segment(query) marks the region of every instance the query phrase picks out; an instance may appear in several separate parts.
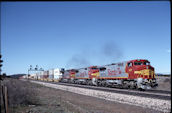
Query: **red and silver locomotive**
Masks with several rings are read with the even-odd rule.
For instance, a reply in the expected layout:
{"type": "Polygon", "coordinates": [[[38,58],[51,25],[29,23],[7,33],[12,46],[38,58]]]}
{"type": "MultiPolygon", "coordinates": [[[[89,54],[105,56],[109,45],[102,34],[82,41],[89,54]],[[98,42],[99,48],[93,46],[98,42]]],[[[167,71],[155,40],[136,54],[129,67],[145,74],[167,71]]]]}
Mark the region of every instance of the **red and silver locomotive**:
{"type": "Polygon", "coordinates": [[[63,82],[67,82],[81,84],[93,85],[104,86],[116,86],[130,88],[149,89],[157,86],[158,85],[156,81],[155,75],[154,68],[151,66],[149,61],[144,59],[135,59],[137,60],[133,60],[117,63],[113,63],[108,65],[98,66],[94,66],[83,68],[78,69],[64,70],[63,73],[61,81],[63,82]]]}

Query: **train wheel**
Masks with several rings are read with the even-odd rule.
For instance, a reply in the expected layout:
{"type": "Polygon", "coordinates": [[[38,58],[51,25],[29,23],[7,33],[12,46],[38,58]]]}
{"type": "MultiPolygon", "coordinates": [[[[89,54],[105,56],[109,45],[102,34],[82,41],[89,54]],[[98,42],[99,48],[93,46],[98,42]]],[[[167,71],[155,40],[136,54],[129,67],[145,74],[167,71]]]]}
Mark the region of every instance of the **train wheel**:
{"type": "Polygon", "coordinates": [[[123,85],[120,85],[119,88],[122,89],[123,89],[123,85]]]}

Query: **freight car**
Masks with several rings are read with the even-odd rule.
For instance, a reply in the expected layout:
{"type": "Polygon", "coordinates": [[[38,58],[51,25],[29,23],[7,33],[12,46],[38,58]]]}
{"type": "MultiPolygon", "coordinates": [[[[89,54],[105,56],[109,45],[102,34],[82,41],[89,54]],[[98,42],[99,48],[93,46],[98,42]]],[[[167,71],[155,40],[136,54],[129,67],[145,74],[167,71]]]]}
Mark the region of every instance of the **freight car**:
{"type": "Polygon", "coordinates": [[[55,68],[57,69],[52,69],[48,70],[35,73],[31,74],[30,73],[29,79],[33,79],[43,81],[47,81],[58,82],[62,77],[61,69],[62,70],[64,69],[55,68]]]}
{"type": "Polygon", "coordinates": [[[123,88],[128,88],[149,89],[158,86],[155,76],[154,68],[151,66],[149,61],[144,59],[135,59],[137,60],[133,60],[117,63],[113,63],[108,65],[98,66],[94,66],[83,68],[78,69],[64,70],[62,77],[61,82],[65,82],[81,84],[93,85],[100,86],[117,86],[123,88]]]}

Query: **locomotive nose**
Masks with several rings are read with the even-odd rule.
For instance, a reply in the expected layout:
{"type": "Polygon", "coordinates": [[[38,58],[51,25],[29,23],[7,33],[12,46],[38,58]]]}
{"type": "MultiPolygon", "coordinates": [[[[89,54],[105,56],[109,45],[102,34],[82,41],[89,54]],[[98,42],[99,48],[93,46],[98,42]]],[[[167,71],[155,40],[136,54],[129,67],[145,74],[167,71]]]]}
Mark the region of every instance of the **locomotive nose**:
{"type": "Polygon", "coordinates": [[[149,66],[145,66],[143,67],[144,66],[138,68],[139,71],[135,71],[134,73],[139,75],[140,76],[144,78],[149,79],[155,78],[154,69],[153,67],[149,66]]]}
{"type": "Polygon", "coordinates": [[[146,69],[150,69],[150,70],[154,71],[154,68],[151,66],[146,66],[146,69]]]}
{"type": "Polygon", "coordinates": [[[154,68],[150,66],[147,66],[145,71],[147,72],[146,76],[147,74],[149,79],[150,78],[151,80],[151,78],[155,78],[154,73],[154,68]]]}

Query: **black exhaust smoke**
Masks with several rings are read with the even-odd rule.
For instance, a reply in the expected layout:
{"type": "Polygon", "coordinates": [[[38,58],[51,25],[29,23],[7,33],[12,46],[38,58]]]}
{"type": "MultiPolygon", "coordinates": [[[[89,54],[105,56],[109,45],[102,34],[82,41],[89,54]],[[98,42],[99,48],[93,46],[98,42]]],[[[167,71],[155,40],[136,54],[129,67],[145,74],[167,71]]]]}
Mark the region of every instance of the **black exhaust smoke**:
{"type": "Polygon", "coordinates": [[[72,56],[68,61],[65,67],[66,68],[70,68],[68,69],[75,68],[82,68],[87,67],[93,65],[103,65],[110,64],[114,62],[116,62],[122,57],[122,53],[121,50],[117,44],[113,41],[108,41],[110,42],[107,42],[100,46],[100,44],[98,45],[94,45],[94,47],[90,48],[89,47],[85,48],[78,53],[72,56]],[[93,62],[96,61],[98,62],[98,64],[93,62]],[[98,47],[99,46],[101,47],[98,47]]]}

